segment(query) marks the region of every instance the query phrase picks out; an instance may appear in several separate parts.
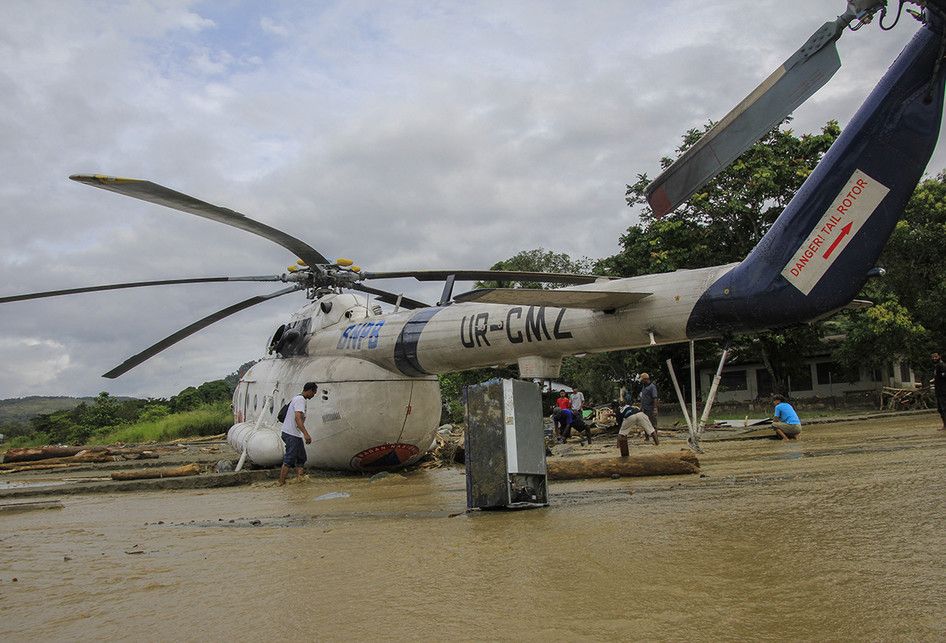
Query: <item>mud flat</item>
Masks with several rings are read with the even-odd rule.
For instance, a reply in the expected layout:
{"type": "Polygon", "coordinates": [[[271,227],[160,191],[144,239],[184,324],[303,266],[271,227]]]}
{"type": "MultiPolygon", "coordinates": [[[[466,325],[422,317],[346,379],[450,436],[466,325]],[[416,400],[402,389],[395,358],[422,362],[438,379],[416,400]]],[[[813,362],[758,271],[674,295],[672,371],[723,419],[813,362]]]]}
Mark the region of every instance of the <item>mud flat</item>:
{"type": "MultiPolygon", "coordinates": [[[[183,640],[299,636],[337,641],[355,638],[557,640],[596,639],[803,639],[938,640],[946,639],[946,615],[941,600],[946,581],[946,475],[946,434],[936,431],[933,414],[807,427],[798,442],[756,440],[707,443],[700,475],[551,482],[551,507],[535,511],[465,513],[465,479],[460,468],[418,470],[378,477],[313,477],[280,489],[269,479],[229,488],[47,496],[34,501],[60,499],[61,510],[0,513],[0,595],[3,601],[2,640],[178,639],[183,640]]],[[[632,453],[679,449],[678,441],[655,447],[632,444],[632,453]]]]}

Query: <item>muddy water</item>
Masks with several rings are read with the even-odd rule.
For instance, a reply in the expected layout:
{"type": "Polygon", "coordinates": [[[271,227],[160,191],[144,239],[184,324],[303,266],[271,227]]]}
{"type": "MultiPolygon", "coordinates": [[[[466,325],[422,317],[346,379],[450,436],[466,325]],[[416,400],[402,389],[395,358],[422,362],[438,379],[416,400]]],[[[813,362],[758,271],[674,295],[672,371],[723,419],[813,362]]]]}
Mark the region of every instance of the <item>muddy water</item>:
{"type": "Polygon", "coordinates": [[[764,440],[709,443],[703,461],[706,476],[552,483],[552,507],[538,511],[466,514],[462,471],[420,471],[375,482],[357,478],[320,479],[282,489],[263,485],[243,488],[64,498],[65,509],[0,516],[0,635],[4,640],[273,638],[290,636],[326,639],[797,639],[946,640],[946,435],[934,431],[933,415],[900,420],[809,427],[796,444],[764,440]],[[336,491],[350,496],[315,500],[336,491]]]}

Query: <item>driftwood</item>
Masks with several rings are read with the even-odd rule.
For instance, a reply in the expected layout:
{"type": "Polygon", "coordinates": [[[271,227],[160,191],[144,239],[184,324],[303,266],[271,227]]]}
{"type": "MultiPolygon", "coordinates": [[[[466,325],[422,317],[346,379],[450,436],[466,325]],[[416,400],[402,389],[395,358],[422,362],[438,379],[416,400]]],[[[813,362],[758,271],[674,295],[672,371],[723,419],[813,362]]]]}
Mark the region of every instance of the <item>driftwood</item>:
{"type": "Polygon", "coordinates": [[[120,447],[106,447],[102,446],[86,447],[60,446],[46,446],[42,447],[10,449],[4,456],[3,464],[25,463],[42,461],[47,463],[60,462],[105,462],[117,460],[115,456],[119,456],[123,459],[133,460],[159,457],[157,453],[152,450],[120,447]]]}
{"type": "Polygon", "coordinates": [[[200,474],[200,466],[195,463],[189,464],[177,467],[153,468],[113,472],[111,476],[113,480],[131,480],[189,476],[200,474]]]}
{"type": "Polygon", "coordinates": [[[120,458],[101,452],[81,452],[75,456],[69,457],[49,458],[38,461],[31,461],[7,463],[0,464],[0,470],[9,470],[13,469],[22,470],[26,470],[40,468],[45,465],[60,465],[67,466],[88,463],[92,463],[113,462],[120,458]]]}
{"type": "Polygon", "coordinates": [[[7,513],[29,511],[53,509],[62,509],[63,505],[61,501],[57,500],[48,500],[46,501],[37,501],[0,504],[0,513],[7,513]]]}
{"type": "Polygon", "coordinates": [[[39,470],[62,469],[77,466],[82,462],[62,463],[55,463],[51,464],[47,462],[33,463],[28,463],[8,464],[0,464],[0,475],[21,472],[26,472],[39,470]]]}
{"type": "Polygon", "coordinates": [[[5,453],[3,463],[25,462],[70,457],[84,451],[105,451],[106,447],[53,446],[18,448],[14,448],[10,449],[5,453]]]}
{"type": "Polygon", "coordinates": [[[664,453],[623,457],[591,458],[578,458],[548,459],[547,464],[548,479],[560,480],[609,477],[618,476],[627,477],[690,474],[699,472],[699,461],[693,453],[688,451],[681,451],[673,453],[664,453]]]}
{"type": "Polygon", "coordinates": [[[880,410],[910,410],[931,408],[933,405],[933,396],[931,387],[921,388],[905,388],[883,387],[881,393],[880,410]]]}

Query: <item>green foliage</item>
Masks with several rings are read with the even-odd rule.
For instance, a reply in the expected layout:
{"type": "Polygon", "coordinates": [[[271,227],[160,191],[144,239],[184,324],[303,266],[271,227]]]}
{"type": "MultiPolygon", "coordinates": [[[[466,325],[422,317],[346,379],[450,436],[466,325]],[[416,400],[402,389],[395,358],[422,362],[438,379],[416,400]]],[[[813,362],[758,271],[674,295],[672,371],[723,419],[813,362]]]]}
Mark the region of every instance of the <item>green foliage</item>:
{"type": "MultiPolygon", "coordinates": [[[[598,262],[595,272],[622,277],[704,267],[741,261],[764,235],[840,133],[837,122],[830,121],[816,134],[797,136],[791,130],[778,127],[772,130],[686,203],[664,218],[656,220],[646,203],[645,190],[650,181],[646,175],[639,175],[636,183],[627,186],[626,199],[629,206],[643,206],[640,224],[630,227],[620,239],[621,252],[598,262]]],[[[778,388],[784,388],[787,378],[800,368],[804,349],[820,340],[821,331],[817,326],[786,329],[732,339],[731,363],[742,361],[760,361],[765,364],[778,388]]],[[[641,354],[642,367],[649,362],[651,371],[662,366],[666,358],[672,356],[678,367],[688,363],[688,355],[668,347],[648,350],[654,355],[641,354]]],[[[719,349],[702,343],[697,345],[697,361],[712,361],[718,358],[719,349]]],[[[694,144],[711,125],[702,130],[689,130],[677,151],[680,155],[694,144]]],[[[668,167],[674,159],[661,159],[662,167],[668,167]]]]}
{"type": "Polygon", "coordinates": [[[197,387],[187,387],[169,400],[170,409],[174,412],[179,412],[194,409],[204,404],[215,402],[231,401],[233,390],[225,380],[216,380],[206,382],[197,387]]]}
{"type": "Polygon", "coordinates": [[[83,402],[92,402],[95,398],[79,398],[55,396],[27,396],[29,397],[6,399],[0,400],[0,432],[7,433],[7,426],[16,423],[28,423],[31,418],[41,414],[64,410],[70,410],[83,402]]]}
{"type": "Polygon", "coordinates": [[[226,376],[223,380],[227,385],[231,393],[234,391],[239,381],[242,377],[251,367],[257,363],[257,360],[252,360],[243,364],[234,372],[226,376]]]}
{"type": "MultiPolygon", "coordinates": [[[[763,236],[840,133],[837,121],[829,121],[819,134],[795,136],[791,129],[774,128],[706,186],[672,213],[661,219],[655,219],[646,202],[645,191],[651,180],[644,174],[639,174],[636,183],[627,185],[626,200],[630,207],[642,206],[641,223],[630,228],[621,238],[621,252],[599,263],[598,268],[610,275],[623,277],[716,265],[742,260],[763,236]]],[[[676,152],[681,154],[691,147],[713,124],[709,124],[702,130],[688,130],[676,152]]],[[[663,158],[660,165],[667,168],[675,159],[663,158]]]]}
{"type": "Polygon", "coordinates": [[[887,272],[886,277],[869,282],[860,296],[876,303],[875,307],[846,313],[837,320],[837,330],[848,338],[835,354],[835,359],[849,369],[860,363],[877,368],[891,359],[904,359],[915,365],[927,364],[929,351],[946,349],[946,317],[943,303],[946,299],[946,178],[946,172],[922,181],[913,194],[880,259],[887,272]]]}
{"type": "Polygon", "coordinates": [[[214,435],[226,432],[232,424],[232,413],[228,403],[218,401],[201,405],[194,409],[155,419],[136,423],[120,427],[105,433],[98,433],[92,438],[91,443],[100,444],[158,442],[172,440],[178,438],[192,436],[214,435]]]}
{"type": "MultiPolygon", "coordinates": [[[[587,258],[574,259],[566,253],[558,253],[541,248],[531,250],[522,251],[507,259],[496,263],[489,269],[494,270],[586,274],[591,272],[593,262],[587,258]]],[[[527,288],[549,288],[560,287],[566,285],[553,283],[545,284],[527,281],[507,282],[486,281],[476,283],[478,288],[514,287],[527,288]]]]}
{"type": "Polygon", "coordinates": [[[214,380],[195,387],[188,387],[169,400],[155,399],[147,400],[113,397],[106,392],[65,409],[37,415],[31,418],[28,424],[21,423],[5,425],[0,430],[12,439],[6,444],[84,444],[90,441],[100,442],[109,440],[109,436],[122,435],[124,430],[132,430],[133,435],[196,435],[220,433],[227,430],[232,423],[230,404],[232,391],[226,380],[214,380]],[[186,414],[192,411],[197,412],[192,419],[186,414]]]}
{"type": "Polygon", "coordinates": [[[484,382],[494,378],[518,378],[518,369],[515,365],[495,369],[489,368],[473,369],[465,371],[438,375],[443,400],[447,406],[449,421],[455,423],[463,421],[464,412],[462,398],[463,387],[484,382]]]}
{"type": "Polygon", "coordinates": [[[925,328],[915,322],[909,311],[895,300],[889,300],[875,305],[861,312],[846,313],[842,324],[846,331],[846,339],[835,353],[835,358],[841,365],[851,368],[859,364],[872,368],[882,368],[893,359],[905,359],[915,364],[923,363],[926,351],[927,333],[925,328]]]}

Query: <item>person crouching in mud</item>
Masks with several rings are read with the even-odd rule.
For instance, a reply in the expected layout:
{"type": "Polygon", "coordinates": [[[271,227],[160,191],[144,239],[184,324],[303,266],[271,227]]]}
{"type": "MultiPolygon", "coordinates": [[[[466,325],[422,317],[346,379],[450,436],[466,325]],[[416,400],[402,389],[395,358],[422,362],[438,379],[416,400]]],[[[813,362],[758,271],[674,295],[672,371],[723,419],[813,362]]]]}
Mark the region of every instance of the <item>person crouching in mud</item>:
{"type": "Polygon", "coordinates": [[[800,434],[801,428],[801,422],[794,408],[780,395],[776,395],[772,397],[775,404],[774,414],[774,418],[772,426],[776,434],[783,440],[795,439],[800,434]]]}
{"type": "Polygon", "coordinates": [[[626,404],[622,405],[614,400],[612,407],[619,431],[617,439],[617,444],[622,457],[629,456],[628,437],[633,430],[643,430],[645,434],[645,442],[652,437],[655,446],[659,444],[657,433],[648,415],[639,408],[626,404]]]}

